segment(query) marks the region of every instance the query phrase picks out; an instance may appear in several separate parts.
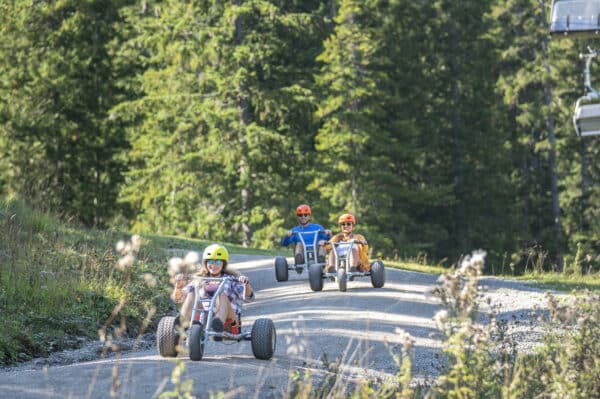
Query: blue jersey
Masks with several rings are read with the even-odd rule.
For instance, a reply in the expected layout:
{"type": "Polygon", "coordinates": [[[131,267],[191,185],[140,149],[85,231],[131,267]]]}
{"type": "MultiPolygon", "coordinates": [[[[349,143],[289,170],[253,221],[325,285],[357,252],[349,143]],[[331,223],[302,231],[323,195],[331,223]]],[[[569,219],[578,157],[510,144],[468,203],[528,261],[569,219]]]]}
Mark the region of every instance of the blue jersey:
{"type": "MultiPolygon", "coordinates": [[[[327,241],[329,238],[324,231],[324,227],[318,224],[308,223],[305,228],[301,225],[295,227],[290,230],[293,232],[301,233],[303,238],[306,245],[312,245],[313,243],[315,232],[318,232],[316,241],[323,240],[327,241]]],[[[284,236],[281,242],[282,246],[287,246],[292,243],[300,243],[302,242],[298,234],[292,234],[291,237],[284,236]]]]}

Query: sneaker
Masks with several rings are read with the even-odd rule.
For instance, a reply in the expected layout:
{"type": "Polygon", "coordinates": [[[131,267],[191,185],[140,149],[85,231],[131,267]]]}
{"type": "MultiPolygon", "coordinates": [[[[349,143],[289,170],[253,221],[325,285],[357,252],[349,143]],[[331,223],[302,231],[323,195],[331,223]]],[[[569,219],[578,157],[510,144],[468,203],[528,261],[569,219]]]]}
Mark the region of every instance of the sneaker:
{"type": "Polygon", "coordinates": [[[327,269],[327,273],[335,273],[336,271],[334,266],[329,266],[327,269]]]}
{"type": "Polygon", "coordinates": [[[300,265],[304,264],[304,258],[302,254],[298,253],[294,256],[295,263],[296,265],[300,265]]]}
{"type": "Polygon", "coordinates": [[[325,256],[323,255],[318,255],[317,259],[318,263],[325,263],[325,256]]]}
{"type": "MultiPolygon", "coordinates": [[[[212,321],[212,330],[217,333],[222,333],[224,330],[224,326],[223,321],[219,318],[214,318],[212,321]]],[[[222,337],[214,336],[213,335],[213,340],[216,341],[222,341],[222,337]]]]}
{"type": "Polygon", "coordinates": [[[227,319],[225,322],[224,326],[224,330],[230,333],[234,334],[238,334],[239,332],[239,328],[236,321],[232,319],[227,319]]]}

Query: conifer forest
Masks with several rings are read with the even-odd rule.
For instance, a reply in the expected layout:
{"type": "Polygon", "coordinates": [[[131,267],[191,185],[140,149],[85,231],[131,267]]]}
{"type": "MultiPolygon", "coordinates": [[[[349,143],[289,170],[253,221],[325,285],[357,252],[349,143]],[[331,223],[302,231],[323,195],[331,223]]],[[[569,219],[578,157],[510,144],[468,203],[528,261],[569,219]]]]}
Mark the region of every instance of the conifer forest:
{"type": "MultiPolygon", "coordinates": [[[[580,252],[585,271],[600,271],[600,136],[578,137],[572,123],[574,103],[584,92],[582,52],[600,40],[563,40],[548,33],[549,0],[228,0],[0,0],[0,196],[16,195],[40,209],[52,211],[90,227],[126,229],[133,232],[174,235],[267,248],[276,247],[284,231],[298,223],[293,210],[302,202],[311,205],[314,222],[337,231],[337,216],[348,211],[357,217],[356,231],[366,235],[375,257],[418,258],[449,265],[476,248],[488,251],[488,272],[518,273],[534,267],[558,271],[580,252]]],[[[600,85],[600,59],[591,68],[592,84],[600,85]]]]}

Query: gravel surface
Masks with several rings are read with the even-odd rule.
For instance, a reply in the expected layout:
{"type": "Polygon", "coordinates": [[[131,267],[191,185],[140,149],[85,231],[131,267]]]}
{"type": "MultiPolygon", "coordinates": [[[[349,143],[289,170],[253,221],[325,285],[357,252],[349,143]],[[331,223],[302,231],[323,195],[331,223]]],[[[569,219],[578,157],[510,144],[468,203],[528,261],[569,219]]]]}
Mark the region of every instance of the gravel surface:
{"type": "MultiPolygon", "coordinates": [[[[442,356],[443,336],[435,327],[432,317],[441,307],[436,299],[428,294],[436,285],[437,276],[414,272],[389,270],[386,285],[383,289],[373,289],[367,281],[349,283],[348,293],[337,292],[336,283],[327,282],[321,293],[310,292],[305,276],[290,272],[290,282],[275,283],[271,261],[265,263],[265,256],[233,256],[232,260],[241,272],[250,274],[259,299],[250,309],[249,323],[256,316],[272,318],[277,326],[278,343],[276,357],[278,370],[268,371],[265,381],[269,381],[268,373],[286,375],[291,370],[309,369],[314,376],[327,372],[322,355],[329,353],[330,359],[343,354],[341,370],[349,377],[358,375],[374,380],[393,378],[399,370],[390,355],[390,351],[398,353],[402,343],[402,331],[414,338],[416,351],[413,360],[413,374],[418,381],[426,381],[439,375],[442,356]],[[352,355],[361,357],[352,361],[352,355]]],[[[518,350],[527,352],[540,342],[544,330],[537,317],[546,310],[545,290],[538,289],[532,284],[491,277],[480,278],[482,322],[486,322],[485,313],[492,307],[499,319],[508,322],[508,332],[518,343],[518,350]]],[[[48,359],[37,359],[0,370],[0,387],[15,383],[17,379],[2,377],[26,370],[36,370],[100,359],[109,360],[117,356],[113,350],[105,351],[105,345],[96,341],[84,343],[81,349],[53,353],[48,359]]],[[[115,343],[124,357],[149,359],[158,367],[159,361],[156,357],[154,334],[149,333],[136,340],[125,340],[115,343]]],[[[286,386],[285,376],[283,382],[269,382],[270,389],[282,391],[286,386]]],[[[251,381],[252,374],[236,370],[236,378],[244,377],[251,381]]],[[[209,352],[209,358],[218,360],[222,358],[221,352],[209,352]]],[[[247,356],[248,348],[241,348],[238,356],[247,356]]],[[[260,393],[259,398],[269,398],[271,394],[260,393]]],[[[257,373],[265,372],[263,366],[259,366],[257,373]]],[[[203,360],[196,365],[211,365],[203,360]]],[[[202,371],[211,373],[214,367],[202,371]]],[[[280,381],[281,377],[273,377],[273,381],[280,381]]],[[[160,369],[161,376],[168,371],[160,369]]],[[[254,367],[251,361],[248,367],[254,367]]]]}

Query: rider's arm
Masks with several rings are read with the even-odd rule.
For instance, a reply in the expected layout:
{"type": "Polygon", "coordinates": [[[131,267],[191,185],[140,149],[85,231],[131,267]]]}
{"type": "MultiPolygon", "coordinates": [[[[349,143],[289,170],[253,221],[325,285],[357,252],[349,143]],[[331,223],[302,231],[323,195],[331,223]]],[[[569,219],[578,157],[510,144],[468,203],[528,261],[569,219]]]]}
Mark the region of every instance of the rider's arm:
{"type": "Polygon", "coordinates": [[[248,302],[254,300],[255,296],[254,291],[251,285],[249,280],[247,276],[240,275],[238,278],[238,283],[243,285],[244,288],[243,293],[244,291],[244,296],[243,300],[248,302]]]}
{"type": "Polygon", "coordinates": [[[246,295],[244,299],[247,301],[252,301],[255,299],[255,295],[254,291],[251,286],[249,282],[247,282],[245,287],[245,291],[246,295]]]}
{"type": "Polygon", "coordinates": [[[329,239],[330,240],[326,243],[325,247],[327,250],[331,250],[333,246],[331,243],[339,241],[339,234],[337,235],[335,235],[329,239]]]}
{"type": "Polygon", "coordinates": [[[296,237],[294,234],[294,229],[292,229],[285,233],[287,234],[282,238],[281,243],[282,246],[287,246],[296,241],[296,237]]]}
{"type": "Polygon", "coordinates": [[[327,241],[331,236],[331,231],[329,230],[325,230],[324,226],[318,225],[319,231],[317,240],[318,238],[319,242],[321,240],[327,241]]]}

